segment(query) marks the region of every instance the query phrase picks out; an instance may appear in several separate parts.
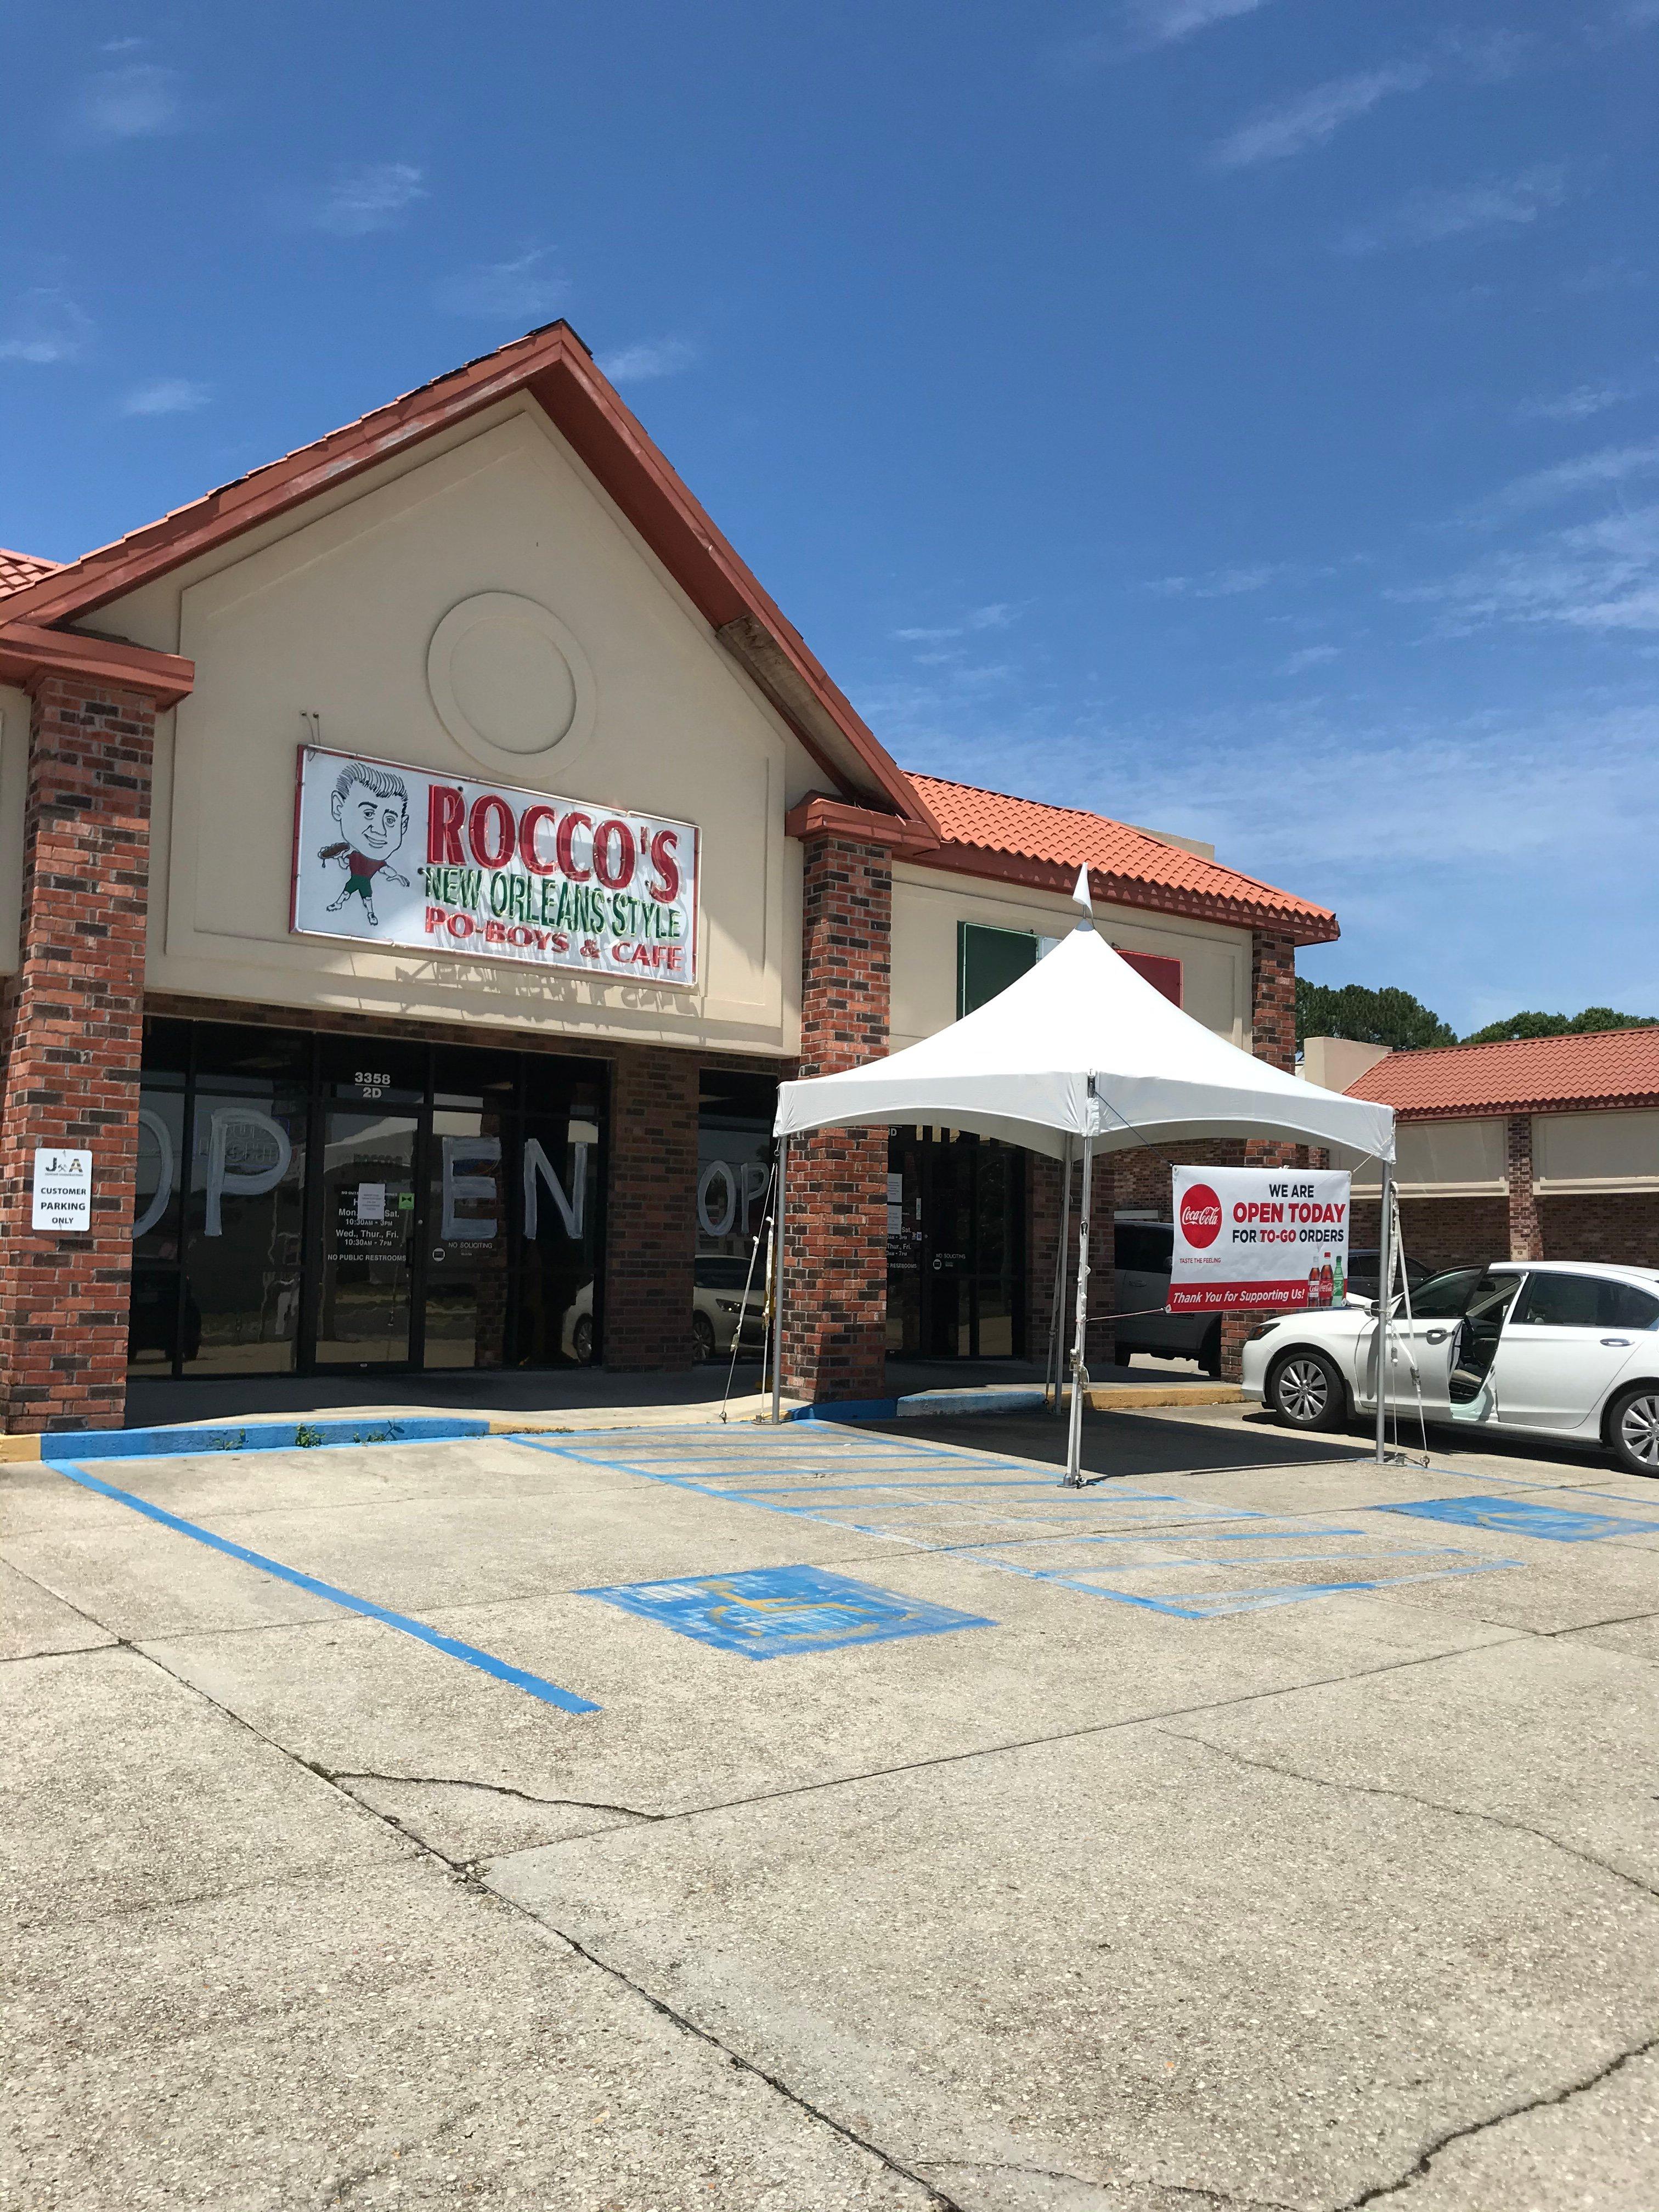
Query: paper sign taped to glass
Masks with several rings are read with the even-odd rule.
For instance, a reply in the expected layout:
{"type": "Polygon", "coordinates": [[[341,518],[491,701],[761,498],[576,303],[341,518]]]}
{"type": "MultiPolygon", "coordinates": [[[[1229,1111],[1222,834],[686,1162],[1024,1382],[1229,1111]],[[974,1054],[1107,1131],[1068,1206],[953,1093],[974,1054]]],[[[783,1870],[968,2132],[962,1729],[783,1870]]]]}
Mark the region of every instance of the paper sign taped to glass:
{"type": "Polygon", "coordinates": [[[1167,1310],[1173,1313],[1334,1306],[1346,1304],[1352,1181],[1347,1171],[1176,1167],[1174,1176],[1174,1242],[1167,1310]]]}

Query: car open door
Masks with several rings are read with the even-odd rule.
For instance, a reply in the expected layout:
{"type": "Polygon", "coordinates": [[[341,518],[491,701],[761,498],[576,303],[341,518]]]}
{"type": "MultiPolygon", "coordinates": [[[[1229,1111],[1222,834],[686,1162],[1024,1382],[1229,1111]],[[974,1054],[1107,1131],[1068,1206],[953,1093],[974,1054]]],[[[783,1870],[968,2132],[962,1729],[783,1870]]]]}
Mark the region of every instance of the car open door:
{"type": "MultiPolygon", "coordinates": [[[[1492,1418],[1494,1404],[1492,1370],[1507,1317],[1524,1276],[1520,1272],[1471,1268],[1448,1273],[1423,1285],[1408,1321],[1402,1299],[1396,1302],[1389,1326],[1389,1401],[1390,1407],[1409,1413],[1419,1407],[1425,1420],[1477,1425],[1492,1418]]],[[[1359,1370],[1362,1401],[1374,1406],[1377,1328],[1374,1324],[1360,1352],[1359,1370]]]]}

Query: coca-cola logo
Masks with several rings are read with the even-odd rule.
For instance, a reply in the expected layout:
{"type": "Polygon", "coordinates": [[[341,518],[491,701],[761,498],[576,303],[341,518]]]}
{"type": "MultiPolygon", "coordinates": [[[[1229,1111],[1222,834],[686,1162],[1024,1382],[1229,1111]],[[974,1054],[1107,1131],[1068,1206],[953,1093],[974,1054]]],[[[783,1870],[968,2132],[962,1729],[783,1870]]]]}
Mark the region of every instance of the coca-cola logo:
{"type": "Polygon", "coordinates": [[[1206,1249],[1216,1240],[1222,1226],[1222,1209],[1218,1197],[1212,1188],[1201,1184],[1192,1186],[1182,1200],[1180,1210],[1180,1224],[1183,1239],[1194,1249],[1206,1249]]]}

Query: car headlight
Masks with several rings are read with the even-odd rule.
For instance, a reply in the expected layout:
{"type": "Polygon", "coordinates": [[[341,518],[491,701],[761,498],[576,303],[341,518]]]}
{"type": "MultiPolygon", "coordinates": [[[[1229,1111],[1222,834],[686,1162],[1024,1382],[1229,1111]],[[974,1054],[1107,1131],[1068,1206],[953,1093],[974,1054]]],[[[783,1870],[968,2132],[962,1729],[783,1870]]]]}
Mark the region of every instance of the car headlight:
{"type": "Polygon", "coordinates": [[[737,1314],[743,1310],[743,1300],[718,1297],[714,1301],[717,1310],[725,1314],[737,1314]]]}
{"type": "Polygon", "coordinates": [[[1269,1320],[1258,1324],[1249,1334],[1246,1340],[1246,1343],[1257,1341],[1273,1331],[1279,1325],[1278,1320],[1269,1320]]]}

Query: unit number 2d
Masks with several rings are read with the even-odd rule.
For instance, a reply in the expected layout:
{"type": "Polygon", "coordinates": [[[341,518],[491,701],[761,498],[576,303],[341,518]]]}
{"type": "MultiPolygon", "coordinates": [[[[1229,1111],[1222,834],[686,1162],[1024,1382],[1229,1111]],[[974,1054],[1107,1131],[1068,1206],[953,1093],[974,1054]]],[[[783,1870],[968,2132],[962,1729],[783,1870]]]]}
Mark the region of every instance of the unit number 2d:
{"type": "Polygon", "coordinates": [[[380,1098],[392,1083],[390,1073],[358,1070],[354,1072],[354,1085],[365,1098],[380,1098]]]}

